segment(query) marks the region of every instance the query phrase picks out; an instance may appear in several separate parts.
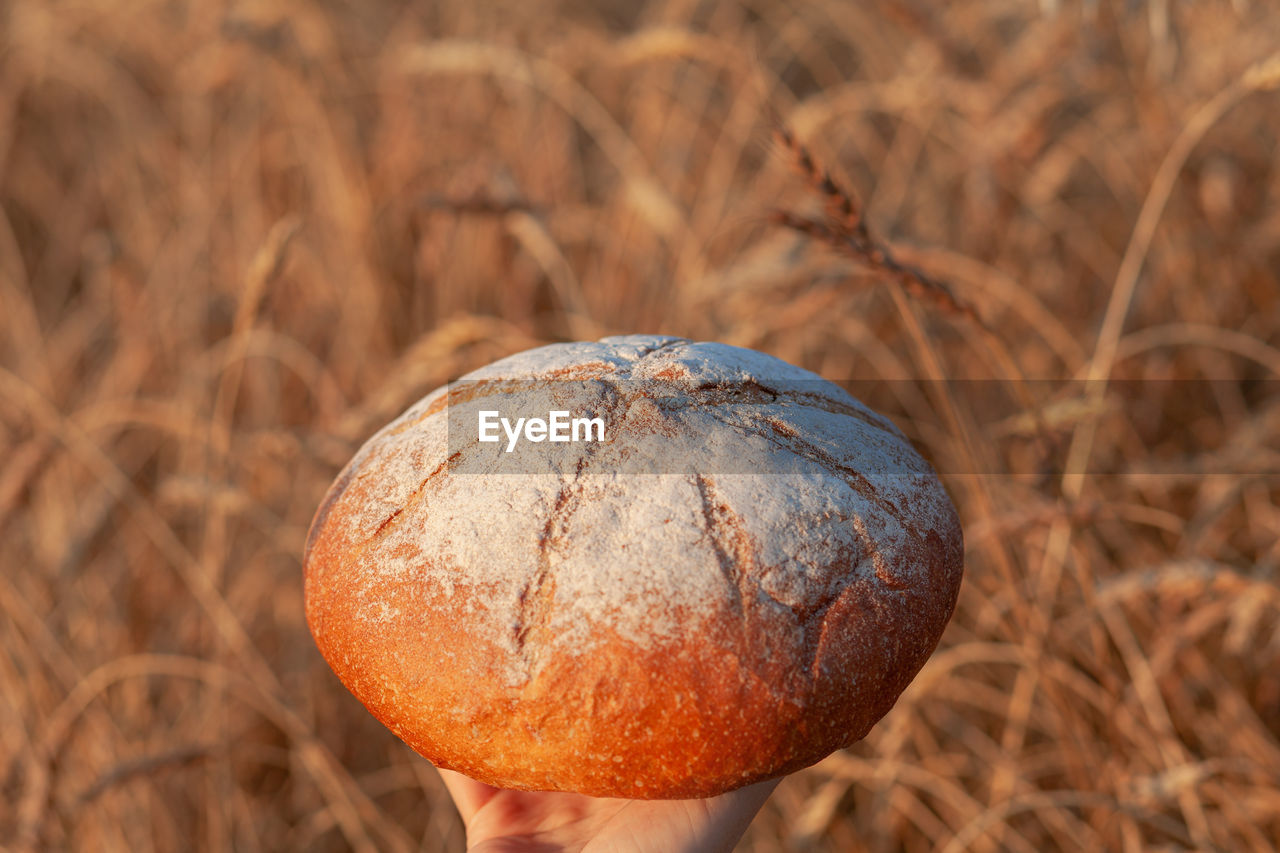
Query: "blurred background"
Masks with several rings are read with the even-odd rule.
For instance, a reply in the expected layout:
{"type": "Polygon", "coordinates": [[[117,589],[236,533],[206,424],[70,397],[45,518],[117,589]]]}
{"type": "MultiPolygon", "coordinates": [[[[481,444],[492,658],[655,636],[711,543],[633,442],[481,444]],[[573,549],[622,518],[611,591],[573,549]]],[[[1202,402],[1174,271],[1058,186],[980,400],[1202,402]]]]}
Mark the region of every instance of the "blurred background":
{"type": "Polygon", "coordinates": [[[742,843],[742,851],[1269,850],[1280,837],[1280,77],[1280,11],[1261,0],[927,3],[922,0],[506,0],[473,2],[2,0],[0,21],[0,846],[22,849],[462,850],[462,829],[433,769],[374,721],[335,679],[313,646],[303,617],[300,553],[311,516],[333,476],[368,435],[431,388],[498,357],[541,343],[634,332],[669,333],[757,348],[857,387],[939,464],[966,526],[967,574],[957,613],[936,656],[870,738],[783,783],[742,843]],[[782,122],[862,201],[872,231],[976,311],[977,323],[770,219],[777,209],[820,219],[823,204],[771,135],[782,122]]]}

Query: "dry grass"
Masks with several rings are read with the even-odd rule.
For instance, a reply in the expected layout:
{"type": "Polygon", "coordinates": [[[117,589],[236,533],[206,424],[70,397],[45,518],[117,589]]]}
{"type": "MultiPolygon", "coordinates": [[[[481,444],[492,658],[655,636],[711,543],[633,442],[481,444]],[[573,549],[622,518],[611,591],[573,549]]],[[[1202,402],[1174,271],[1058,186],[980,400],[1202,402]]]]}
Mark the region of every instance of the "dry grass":
{"type": "Polygon", "coordinates": [[[859,386],[944,469],[967,527],[967,582],[943,648],[869,739],[784,783],[751,830],[743,850],[1275,850],[1280,817],[1280,135],[1280,16],[1262,0],[953,3],[729,0],[651,2],[221,3],[9,0],[0,4],[0,717],[0,838],[51,849],[461,849],[461,831],[433,771],[372,720],[329,674],[303,624],[299,558],[307,523],[331,477],[366,435],[428,389],[477,365],[540,342],[627,332],[667,332],[755,347],[859,386]],[[908,281],[769,221],[778,208],[818,224],[850,214],[816,195],[769,138],[780,121],[861,198],[872,233],[977,317],[912,297],[908,281]]]}

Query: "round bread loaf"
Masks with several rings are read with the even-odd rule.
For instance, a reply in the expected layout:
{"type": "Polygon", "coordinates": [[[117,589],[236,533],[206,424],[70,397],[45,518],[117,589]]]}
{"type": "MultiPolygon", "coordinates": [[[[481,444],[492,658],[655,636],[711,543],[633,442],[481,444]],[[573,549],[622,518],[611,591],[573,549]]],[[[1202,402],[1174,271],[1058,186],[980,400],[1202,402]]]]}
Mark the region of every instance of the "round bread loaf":
{"type": "Polygon", "coordinates": [[[368,441],[334,483],[312,523],[304,560],[307,619],[320,650],[341,681],[387,726],[428,760],[498,787],[632,798],[708,797],[804,767],[861,738],[887,712],[933,651],[954,608],[963,572],[962,536],[955,509],[933,471],[891,423],[817,375],[748,349],[667,337],[632,336],[543,347],[503,359],[427,396],[368,441]],[[524,417],[538,394],[603,418],[605,441],[523,443],[532,456],[478,440],[477,410],[524,417]]]}

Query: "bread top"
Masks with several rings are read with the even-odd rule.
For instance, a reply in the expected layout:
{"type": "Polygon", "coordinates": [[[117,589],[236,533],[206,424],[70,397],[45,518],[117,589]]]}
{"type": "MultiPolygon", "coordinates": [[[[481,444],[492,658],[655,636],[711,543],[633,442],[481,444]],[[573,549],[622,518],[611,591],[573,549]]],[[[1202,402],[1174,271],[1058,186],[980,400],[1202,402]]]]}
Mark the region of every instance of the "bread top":
{"type": "Polygon", "coordinates": [[[772,357],[738,347],[666,337],[632,336],[544,347],[505,358],[428,395],[369,440],[335,482],[314,520],[305,557],[308,617],[319,646],[340,677],[372,711],[428,758],[498,785],[652,796],[701,796],[801,766],[865,734],[932,652],[954,606],[962,569],[962,542],[955,510],[932,470],[894,426],[830,382],[772,357]],[[501,448],[462,437],[457,414],[481,407],[518,410],[521,395],[571,386],[595,395],[611,431],[607,444],[539,445],[517,474],[501,448]],[[708,759],[689,726],[758,740],[760,757],[708,759]],[[726,701],[741,705],[740,732],[716,722],[726,701]],[[629,734],[639,753],[603,733],[635,726],[638,719],[650,733],[629,734]],[[663,768],[645,767],[645,750],[666,752],[663,768]],[[619,676],[619,657],[651,663],[619,676]],[[702,749],[698,760],[672,752],[702,749]],[[662,733],[678,719],[685,732],[662,733]]]}

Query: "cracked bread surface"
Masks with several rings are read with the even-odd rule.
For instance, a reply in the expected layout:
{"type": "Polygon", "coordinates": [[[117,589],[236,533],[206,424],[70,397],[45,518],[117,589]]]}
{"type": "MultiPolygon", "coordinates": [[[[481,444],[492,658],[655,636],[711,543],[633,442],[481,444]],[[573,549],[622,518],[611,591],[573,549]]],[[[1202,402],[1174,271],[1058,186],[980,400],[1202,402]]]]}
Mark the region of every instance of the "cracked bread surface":
{"type": "Polygon", "coordinates": [[[387,726],[430,761],[500,787],[637,798],[707,797],[804,767],[861,738],[890,708],[935,647],[954,607],[962,575],[963,547],[957,513],[933,471],[890,422],[818,376],[752,350],[669,337],[632,336],[538,348],[503,359],[429,394],[369,440],[332,485],[313,521],[304,559],[307,618],[320,650],[342,682],[387,726]],[[505,405],[533,386],[596,380],[612,441],[556,447],[558,466],[504,474],[492,445],[449,441],[450,406],[505,405]],[[688,463],[669,473],[631,473],[635,455],[688,463]],[[661,381],[677,392],[649,393],[661,381]]]}

